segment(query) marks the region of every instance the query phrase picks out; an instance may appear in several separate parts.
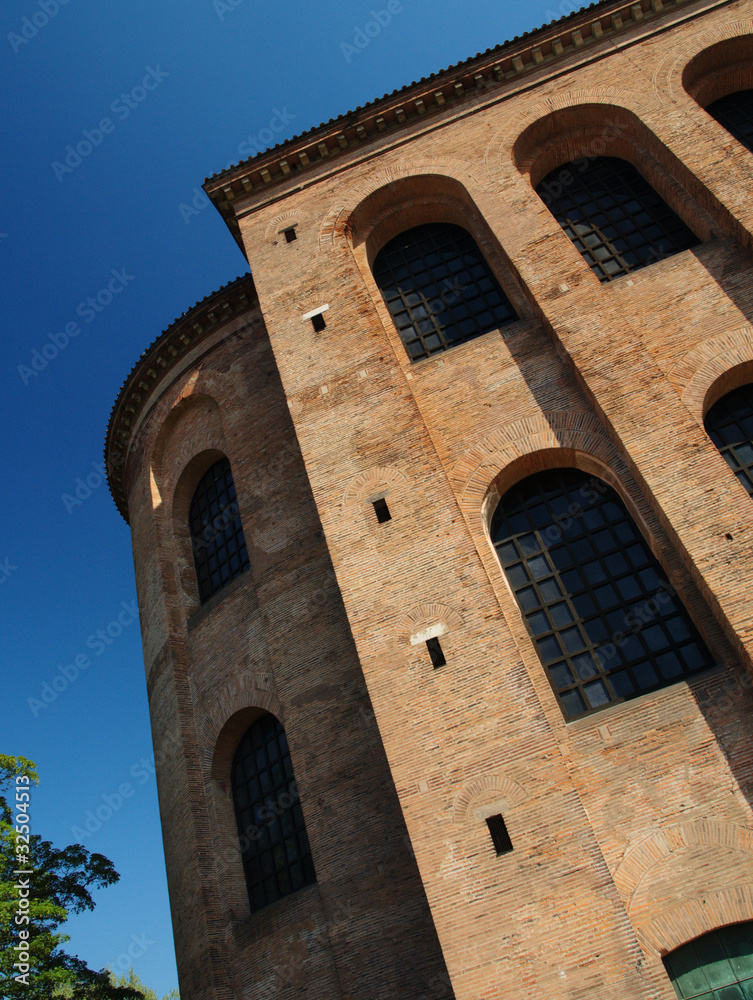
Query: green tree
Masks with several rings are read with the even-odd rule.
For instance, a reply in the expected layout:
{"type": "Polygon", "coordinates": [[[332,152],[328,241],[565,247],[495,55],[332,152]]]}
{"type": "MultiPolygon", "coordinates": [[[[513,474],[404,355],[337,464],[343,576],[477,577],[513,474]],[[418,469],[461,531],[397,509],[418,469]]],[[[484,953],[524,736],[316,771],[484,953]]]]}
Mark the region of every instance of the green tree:
{"type": "MultiPolygon", "coordinates": [[[[124,974],[119,977],[115,977],[113,973],[110,973],[110,977],[114,985],[121,987],[127,987],[135,990],[140,991],[145,1000],[160,1000],[155,991],[144,985],[131,966],[128,975],[124,974]]],[[[180,1000],[178,989],[171,989],[161,1000],[180,1000]]]]}
{"type": "Polygon", "coordinates": [[[80,959],[65,952],[62,947],[69,938],[59,930],[70,912],[77,913],[95,908],[91,890],[115,884],[119,877],[111,862],[102,855],[90,852],[78,844],[59,849],[30,831],[32,810],[29,791],[38,781],[35,765],[26,758],[0,755],[0,999],[5,1000],[49,1000],[54,997],[74,996],[94,1000],[143,1000],[141,990],[114,984],[106,972],[92,970],[80,959]]]}

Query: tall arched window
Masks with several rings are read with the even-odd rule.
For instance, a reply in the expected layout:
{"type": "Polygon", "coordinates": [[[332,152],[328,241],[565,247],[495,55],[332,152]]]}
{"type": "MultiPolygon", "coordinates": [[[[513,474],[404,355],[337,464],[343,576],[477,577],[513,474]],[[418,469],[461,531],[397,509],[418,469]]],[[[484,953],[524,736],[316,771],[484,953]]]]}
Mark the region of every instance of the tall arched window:
{"type": "Polygon", "coordinates": [[[237,749],[232,766],[232,788],[243,862],[251,909],[255,911],[315,881],[316,877],[284,728],[274,716],[268,714],[261,717],[250,726],[237,749]]]}
{"type": "Polygon", "coordinates": [[[589,157],[559,166],[548,174],[535,189],[598,278],[605,282],[697,245],[699,240],[628,161],[612,157],[589,157]]]}
{"type": "Polygon", "coordinates": [[[396,236],[381,249],[374,262],[373,275],[412,361],[416,361],[508,324],[518,318],[512,306],[471,235],[460,226],[442,223],[431,223],[412,228],[396,236]]]}
{"type": "Polygon", "coordinates": [[[666,685],[715,664],[674,590],[666,578],[616,492],[604,482],[575,469],[559,469],[535,474],[515,486],[501,500],[492,519],[492,540],[537,651],[566,719],[572,719],[666,685]]]}
{"type": "Polygon", "coordinates": [[[749,89],[730,94],[713,102],[706,109],[722,126],[749,150],[753,151],[753,89],[749,89]]]}
{"type": "Polygon", "coordinates": [[[249,560],[236,498],[236,494],[228,458],[222,458],[213,464],[204,475],[196,488],[189,510],[189,525],[200,599],[202,604],[229,582],[249,567],[249,560]]]}
{"type": "Polygon", "coordinates": [[[747,384],[729,393],[722,398],[709,410],[704,422],[706,431],[737,478],[749,495],[753,496],[753,384],[747,384]]]}
{"type": "Polygon", "coordinates": [[[721,928],[704,935],[670,953],[663,959],[665,967],[674,987],[678,1000],[751,1000],[753,996],[753,922],[746,922],[721,928]]]}

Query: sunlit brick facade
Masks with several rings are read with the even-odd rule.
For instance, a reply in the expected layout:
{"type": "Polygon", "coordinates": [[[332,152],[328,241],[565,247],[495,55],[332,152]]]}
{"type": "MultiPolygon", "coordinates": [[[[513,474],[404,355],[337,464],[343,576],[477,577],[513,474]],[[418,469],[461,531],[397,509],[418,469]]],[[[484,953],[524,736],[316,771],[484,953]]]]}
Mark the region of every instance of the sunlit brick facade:
{"type": "MultiPolygon", "coordinates": [[[[753,916],[752,743],[753,501],[746,491],[748,453],[753,467],[753,416],[744,409],[753,374],[753,167],[745,95],[753,89],[753,0],[603,2],[334,121],[208,180],[205,187],[247,257],[251,271],[186,312],[147,349],[120,392],[108,430],[107,457],[113,495],[131,527],[182,1000],[594,998],[624,1000],[712,994],[676,950],[711,933],[744,935],[753,916]],[[263,792],[273,760],[247,749],[265,718],[268,747],[290,746],[285,792],[263,792]],[[296,809],[307,842],[284,825],[296,809]],[[554,482],[580,490],[567,507],[554,482]]],[[[750,958],[738,944],[718,988],[750,990],[750,958]]]]}

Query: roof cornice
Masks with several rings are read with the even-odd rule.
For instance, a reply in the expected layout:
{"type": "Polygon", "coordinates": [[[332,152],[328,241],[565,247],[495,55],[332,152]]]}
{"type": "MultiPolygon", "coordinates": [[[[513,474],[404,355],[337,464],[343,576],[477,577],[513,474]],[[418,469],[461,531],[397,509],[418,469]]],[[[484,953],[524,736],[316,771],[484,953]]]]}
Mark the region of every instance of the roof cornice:
{"type": "Polygon", "coordinates": [[[592,5],[395,92],[306,132],[207,179],[203,186],[243,251],[234,203],[256,193],[262,194],[300,174],[391,133],[396,133],[451,106],[469,105],[484,92],[491,98],[501,94],[510,81],[518,81],[543,66],[549,67],[606,39],[611,40],[624,35],[635,26],[651,20],[666,21],[667,16],[681,7],[693,8],[697,12],[723,5],[731,0],[649,0],[603,0],[592,5]]]}
{"type": "Polygon", "coordinates": [[[258,305],[255,287],[250,273],[237,278],[204,298],[172,323],[143,353],[123,384],[111,412],[105,441],[105,461],[110,490],[120,513],[128,522],[128,507],[125,483],[126,459],[133,431],[147,398],[157,384],[199,341],[236,316],[246,312],[258,305]]]}

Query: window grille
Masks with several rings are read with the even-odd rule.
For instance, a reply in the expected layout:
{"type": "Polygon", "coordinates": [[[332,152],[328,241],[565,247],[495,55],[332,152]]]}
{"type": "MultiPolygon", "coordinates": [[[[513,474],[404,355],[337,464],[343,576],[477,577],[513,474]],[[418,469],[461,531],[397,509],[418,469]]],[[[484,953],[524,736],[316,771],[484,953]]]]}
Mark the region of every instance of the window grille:
{"type": "Polygon", "coordinates": [[[753,88],[728,95],[712,103],[706,110],[731,134],[748,149],[753,151],[753,88]]]}
{"type": "Polygon", "coordinates": [[[316,881],[313,863],[284,729],[277,719],[267,713],[252,724],[237,749],[232,766],[232,788],[244,869],[252,913],[316,881]]]}
{"type": "Polygon", "coordinates": [[[611,280],[697,245],[699,240],[628,161],[610,157],[592,157],[558,166],[535,189],[601,282],[611,280]]]}
{"type": "Polygon", "coordinates": [[[709,411],[705,419],[705,426],[707,433],[738,480],[748,493],[753,497],[753,384],[748,384],[731,392],[718,401],[709,411]]]}
{"type": "Polygon", "coordinates": [[[460,226],[441,223],[430,223],[409,229],[391,240],[378,254],[374,263],[373,274],[411,360],[415,361],[457,345],[512,322],[518,317],[472,236],[460,226]]]}
{"type": "Polygon", "coordinates": [[[663,960],[666,969],[679,1000],[749,1000],[753,995],[753,922],[746,922],[717,929],[700,937],[668,954],[663,960]]]}
{"type": "Polygon", "coordinates": [[[715,664],[669,581],[665,577],[616,492],[601,481],[574,469],[544,471],[521,482],[502,498],[493,517],[491,537],[536,649],[565,717],[569,720],[662,687],[715,664]]]}
{"type": "Polygon", "coordinates": [[[207,471],[197,486],[189,509],[189,525],[200,599],[202,604],[233,579],[249,568],[249,560],[237,503],[236,494],[228,458],[221,458],[207,471]]]}

